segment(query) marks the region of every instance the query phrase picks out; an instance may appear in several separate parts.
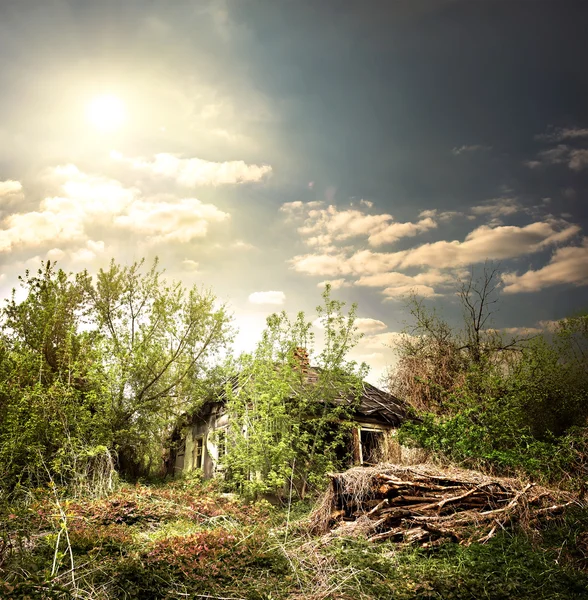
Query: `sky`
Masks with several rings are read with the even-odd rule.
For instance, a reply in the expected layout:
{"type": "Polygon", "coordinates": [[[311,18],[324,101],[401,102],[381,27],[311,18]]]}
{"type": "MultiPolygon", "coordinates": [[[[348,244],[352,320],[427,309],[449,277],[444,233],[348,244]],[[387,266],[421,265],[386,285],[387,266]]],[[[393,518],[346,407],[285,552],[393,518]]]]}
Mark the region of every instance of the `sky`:
{"type": "Polygon", "coordinates": [[[477,277],[487,261],[500,269],[500,303],[491,325],[506,332],[539,332],[552,321],[578,313],[588,307],[588,35],[588,2],[515,0],[177,0],[173,2],[152,0],[0,0],[0,298],[8,298],[20,275],[50,259],[66,271],[97,270],[114,258],[123,264],[158,257],[169,278],[211,289],[230,307],[239,330],[235,349],[252,349],[270,312],[313,312],[326,282],[331,282],[335,298],[358,305],[358,326],[364,335],[352,356],[371,365],[374,383],[395,360],[394,345],[409,319],[405,298],[414,291],[455,324],[460,316],[456,288],[473,271],[477,277]]]}

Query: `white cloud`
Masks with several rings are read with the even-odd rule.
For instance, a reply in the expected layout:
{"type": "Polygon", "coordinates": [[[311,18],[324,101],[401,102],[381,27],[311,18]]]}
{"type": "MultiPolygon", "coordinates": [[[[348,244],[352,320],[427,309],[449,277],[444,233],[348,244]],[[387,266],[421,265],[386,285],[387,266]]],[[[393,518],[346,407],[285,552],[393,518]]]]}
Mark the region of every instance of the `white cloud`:
{"type": "Polygon", "coordinates": [[[87,240],[85,247],[79,248],[70,252],[70,258],[73,262],[88,263],[95,259],[97,255],[103,253],[105,245],[103,241],[97,241],[87,240]]]}
{"type": "Polygon", "coordinates": [[[355,323],[357,328],[360,333],[369,334],[388,328],[386,324],[380,320],[369,318],[356,318],[355,323]]]}
{"type": "Polygon", "coordinates": [[[454,155],[458,155],[466,153],[470,153],[478,151],[487,151],[492,149],[492,146],[489,146],[477,144],[471,145],[463,145],[459,147],[455,147],[451,150],[454,155]]]}
{"type": "Polygon", "coordinates": [[[428,218],[434,219],[438,221],[444,222],[448,222],[452,220],[457,217],[463,216],[463,213],[458,211],[439,211],[436,209],[427,209],[429,210],[424,210],[419,213],[419,218],[423,219],[428,218]]]}
{"type": "Polygon", "coordinates": [[[0,181],[0,198],[10,195],[22,192],[22,185],[20,182],[12,180],[7,180],[5,181],[0,181]]]}
{"type": "Polygon", "coordinates": [[[558,128],[548,133],[535,136],[535,139],[543,141],[557,142],[588,137],[588,128],[568,127],[570,128],[558,128]]]}
{"type": "Polygon", "coordinates": [[[199,263],[198,262],[191,259],[185,259],[182,261],[182,265],[184,269],[184,270],[193,272],[197,271],[199,267],[199,263]]]}
{"type": "Polygon", "coordinates": [[[385,288],[382,292],[387,300],[402,300],[414,294],[423,297],[431,297],[438,296],[433,287],[424,285],[407,285],[403,286],[397,286],[385,288]]]}
{"type": "MultiPolygon", "coordinates": [[[[332,204],[325,208],[319,203],[304,203],[297,201],[283,205],[280,209],[288,214],[290,218],[305,218],[304,224],[298,228],[298,232],[304,237],[307,245],[325,249],[338,243],[343,242],[355,237],[366,237],[370,245],[375,246],[393,243],[404,237],[413,237],[418,234],[437,227],[436,221],[430,216],[425,217],[415,223],[409,222],[404,223],[394,222],[393,216],[389,214],[368,214],[360,210],[352,208],[341,210],[332,204]]],[[[372,204],[364,201],[359,203],[369,208],[372,204]]]]}
{"type": "Polygon", "coordinates": [[[536,169],[542,166],[551,165],[566,164],[572,171],[580,171],[588,166],[588,149],[576,149],[564,144],[560,144],[553,148],[539,152],[535,160],[530,160],[525,162],[526,166],[532,169],[536,169]]]}
{"type": "Polygon", "coordinates": [[[286,297],[283,291],[265,291],[263,292],[255,292],[249,295],[249,302],[256,304],[261,304],[280,305],[284,304],[286,297]]]}
{"type": "Polygon", "coordinates": [[[352,284],[343,278],[339,279],[329,280],[322,281],[317,284],[317,287],[321,288],[325,288],[328,283],[334,290],[343,288],[344,287],[348,287],[352,284]]]}
{"type": "Polygon", "coordinates": [[[481,216],[487,215],[494,218],[501,216],[505,216],[514,214],[522,210],[521,206],[515,198],[496,198],[488,201],[481,205],[475,206],[471,208],[471,212],[476,215],[481,216]]]}
{"type": "Polygon", "coordinates": [[[220,210],[216,206],[191,198],[180,199],[170,196],[148,199],[140,198],[139,189],[125,187],[118,181],[104,177],[86,174],[73,165],[67,165],[48,170],[43,174],[46,185],[57,187],[58,194],[42,199],[37,210],[8,215],[1,221],[0,236],[0,253],[24,247],[35,247],[50,244],[60,247],[64,244],[78,244],[81,260],[87,260],[96,250],[85,245],[94,227],[117,228],[145,236],[150,243],[185,242],[206,235],[210,224],[228,219],[230,215],[220,210]]]}
{"type": "Polygon", "coordinates": [[[375,230],[381,230],[393,218],[390,214],[370,215],[354,209],[339,211],[336,206],[331,205],[324,209],[311,209],[307,214],[307,219],[304,226],[300,227],[298,231],[305,236],[322,236],[325,244],[344,240],[358,236],[367,236],[375,230]]]}
{"type": "Polygon", "coordinates": [[[409,340],[414,338],[408,334],[401,332],[387,332],[364,337],[362,341],[362,346],[369,349],[380,350],[384,347],[391,347],[393,348],[403,341],[408,339],[409,340]]]}
{"type": "Polygon", "coordinates": [[[548,264],[537,270],[530,270],[520,276],[515,273],[507,273],[503,275],[504,289],[505,293],[535,292],[548,287],[564,284],[572,284],[577,286],[588,285],[588,237],[585,237],[581,246],[570,246],[557,249],[548,264]]]}
{"type": "Polygon", "coordinates": [[[135,169],[145,171],[153,175],[166,177],[175,180],[179,185],[190,187],[199,185],[204,186],[208,185],[215,186],[226,184],[235,184],[260,181],[272,172],[272,167],[268,165],[262,165],[248,164],[243,161],[234,161],[216,162],[195,158],[182,158],[174,154],[164,153],[156,154],[153,159],[135,158],[126,158],[119,153],[113,152],[111,158],[129,164],[135,169]]]}
{"type": "MultiPolygon", "coordinates": [[[[380,320],[369,318],[356,318],[355,322],[358,332],[369,336],[370,335],[387,328],[386,324],[380,320]]],[[[324,323],[322,318],[316,318],[312,324],[319,329],[324,329],[324,323]]]]}
{"type": "MultiPolygon", "coordinates": [[[[99,254],[103,254],[105,249],[105,243],[101,240],[95,241],[90,239],[85,242],[84,246],[80,246],[66,250],[56,247],[51,249],[46,252],[45,259],[53,261],[61,261],[66,259],[72,262],[87,263],[95,259],[99,254]]],[[[32,260],[40,260],[40,257],[36,257],[32,260]]]]}
{"type": "Polygon", "coordinates": [[[437,223],[431,218],[427,217],[415,223],[408,222],[404,223],[391,223],[380,231],[369,236],[369,243],[373,246],[379,246],[385,244],[390,244],[395,242],[404,237],[413,237],[421,233],[437,227],[437,223]]]}
{"type": "Polygon", "coordinates": [[[460,274],[454,270],[446,271],[442,271],[438,269],[431,269],[412,276],[396,271],[391,271],[361,276],[354,285],[372,287],[384,287],[388,288],[387,295],[391,296],[404,294],[407,289],[416,288],[427,289],[430,296],[432,286],[445,285],[453,285],[460,274]],[[400,291],[396,294],[392,293],[392,288],[398,288],[400,291]]]}
{"type": "Polygon", "coordinates": [[[560,221],[550,220],[542,222],[535,222],[523,227],[511,226],[490,227],[482,226],[469,233],[463,242],[455,241],[441,241],[423,245],[405,252],[399,264],[403,267],[429,265],[443,268],[473,264],[487,260],[498,260],[516,257],[536,252],[550,245],[564,241],[574,236],[581,230],[579,226],[560,221]]]}
{"type": "Polygon", "coordinates": [[[242,240],[236,240],[235,242],[231,243],[231,248],[238,250],[245,251],[255,249],[254,245],[249,243],[242,240]]]}
{"type": "Polygon", "coordinates": [[[311,275],[331,276],[335,277],[338,275],[347,275],[353,272],[348,263],[349,259],[344,253],[332,255],[330,254],[309,254],[296,256],[289,261],[292,265],[293,270],[311,275]]]}
{"type": "Polygon", "coordinates": [[[350,256],[343,252],[331,253],[327,252],[295,256],[290,262],[294,270],[311,275],[318,275],[332,277],[355,275],[363,279],[364,285],[368,275],[385,273],[397,269],[430,266],[442,269],[461,267],[490,260],[498,260],[517,257],[537,252],[549,246],[569,240],[580,231],[580,227],[561,220],[549,220],[532,223],[524,227],[511,226],[490,227],[486,225],[479,227],[468,234],[463,242],[457,241],[440,241],[426,244],[404,251],[385,253],[360,250],[350,256]]]}
{"type": "Polygon", "coordinates": [[[59,241],[63,242],[82,241],[86,240],[83,223],[76,212],[42,210],[25,213],[8,215],[3,222],[3,227],[0,231],[0,252],[8,252],[24,246],[38,246],[48,242],[59,241]]]}
{"type": "Polygon", "coordinates": [[[588,149],[577,149],[571,151],[569,157],[569,168],[575,171],[578,171],[588,167],[588,149]]]}
{"type": "Polygon", "coordinates": [[[541,327],[520,327],[506,327],[495,330],[487,330],[490,331],[496,331],[503,334],[507,335],[518,336],[528,336],[540,334],[545,330],[541,327]]]}
{"type": "Polygon", "coordinates": [[[161,201],[138,200],[134,202],[121,215],[114,217],[114,222],[117,226],[148,237],[148,241],[152,243],[173,242],[188,242],[196,238],[206,236],[210,223],[223,221],[230,218],[229,214],[222,211],[212,204],[205,204],[193,198],[179,200],[161,201]]]}

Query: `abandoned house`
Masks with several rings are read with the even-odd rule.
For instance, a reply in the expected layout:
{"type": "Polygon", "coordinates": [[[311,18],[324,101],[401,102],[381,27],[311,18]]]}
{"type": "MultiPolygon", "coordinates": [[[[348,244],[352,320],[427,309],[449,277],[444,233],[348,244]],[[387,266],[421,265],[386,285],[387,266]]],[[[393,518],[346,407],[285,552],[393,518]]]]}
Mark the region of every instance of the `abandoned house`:
{"type": "MultiPolygon", "coordinates": [[[[350,454],[354,465],[364,465],[373,464],[384,460],[400,462],[400,457],[394,455],[400,452],[399,444],[390,444],[396,429],[406,417],[405,404],[398,398],[364,381],[351,416],[354,425],[350,442],[353,444],[350,454]]],[[[229,415],[226,410],[226,400],[221,393],[216,399],[207,401],[176,430],[174,448],[169,456],[167,468],[168,473],[178,474],[200,469],[207,480],[219,472],[219,462],[226,451],[228,441],[229,415]]],[[[305,364],[304,368],[307,381],[312,384],[318,375],[318,370],[305,364]]],[[[303,353],[303,361],[308,359],[303,353]]]]}

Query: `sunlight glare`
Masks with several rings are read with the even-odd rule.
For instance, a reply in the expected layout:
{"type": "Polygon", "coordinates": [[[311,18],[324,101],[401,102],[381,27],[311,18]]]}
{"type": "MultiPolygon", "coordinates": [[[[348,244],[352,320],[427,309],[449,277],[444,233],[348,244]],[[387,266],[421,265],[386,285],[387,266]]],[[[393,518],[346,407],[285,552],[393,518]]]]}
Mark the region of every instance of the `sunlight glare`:
{"type": "Polygon", "coordinates": [[[102,95],[93,99],[88,106],[87,114],[90,122],[98,129],[104,132],[113,131],[120,128],[125,121],[126,113],[124,104],[118,97],[111,95],[102,95]]]}

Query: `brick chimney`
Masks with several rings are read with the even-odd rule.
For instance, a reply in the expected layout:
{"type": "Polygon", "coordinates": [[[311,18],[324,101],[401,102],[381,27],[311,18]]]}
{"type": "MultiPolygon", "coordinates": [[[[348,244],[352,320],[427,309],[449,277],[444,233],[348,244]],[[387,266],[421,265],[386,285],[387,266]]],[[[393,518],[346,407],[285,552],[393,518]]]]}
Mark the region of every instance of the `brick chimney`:
{"type": "Polygon", "coordinates": [[[308,373],[310,366],[307,348],[300,347],[296,347],[294,351],[294,357],[295,361],[299,364],[301,369],[303,373],[308,373]]]}

